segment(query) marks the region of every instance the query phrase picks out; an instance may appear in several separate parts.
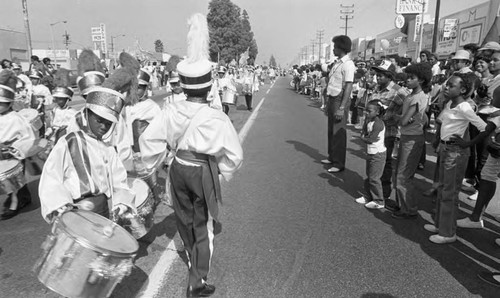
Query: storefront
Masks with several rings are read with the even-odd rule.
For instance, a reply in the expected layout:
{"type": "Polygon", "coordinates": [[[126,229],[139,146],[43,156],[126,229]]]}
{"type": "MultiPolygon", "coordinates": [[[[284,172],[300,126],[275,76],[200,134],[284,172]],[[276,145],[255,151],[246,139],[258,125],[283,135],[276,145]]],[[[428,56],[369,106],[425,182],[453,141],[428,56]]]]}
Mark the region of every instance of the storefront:
{"type": "Polygon", "coordinates": [[[0,59],[8,59],[12,61],[16,61],[22,65],[24,69],[27,69],[29,62],[26,37],[24,32],[17,31],[9,29],[0,28],[0,59]]]}

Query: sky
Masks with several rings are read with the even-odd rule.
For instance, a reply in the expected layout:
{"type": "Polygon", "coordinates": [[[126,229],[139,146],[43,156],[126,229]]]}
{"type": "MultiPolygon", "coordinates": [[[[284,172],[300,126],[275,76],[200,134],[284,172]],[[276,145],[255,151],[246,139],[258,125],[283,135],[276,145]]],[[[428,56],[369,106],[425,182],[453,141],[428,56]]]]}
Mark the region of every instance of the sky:
{"type": "MultiPolygon", "coordinates": [[[[90,27],[98,27],[101,22],[106,24],[108,47],[110,43],[110,36],[121,36],[114,38],[115,50],[133,50],[138,40],[142,48],[153,51],[156,38],[162,40],[168,53],[184,55],[186,46],[187,22],[188,17],[196,12],[207,13],[209,0],[27,0],[33,49],[46,49],[51,48],[50,24],[62,21],[68,21],[52,26],[57,50],[64,48],[62,35],[67,31],[72,41],[70,48],[92,47],[90,27]]],[[[353,19],[349,21],[347,34],[352,38],[371,36],[393,29],[394,25],[396,0],[231,0],[237,5],[248,12],[251,24],[259,49],[257,64],[268,63],[270,56],[274,56],[278,64],[287,65],[299,54],[302,47],[309,45],[316,39],[317,30],[324,30],[324,40],[329,41],[335,35],[344,34],[344,21],[340,19],[340,5],[354,5],[353,19]]],[[[21,0],[2,0],[2,7],[0,11],[0,27],[12,29],[24,32],[24,27],[21,0]]],[[[489,0],[441,0],[440,17],[442,17],[489,0]]],[[[428,14],[434,16],[436,0],[429,0],[428,14]]]]}

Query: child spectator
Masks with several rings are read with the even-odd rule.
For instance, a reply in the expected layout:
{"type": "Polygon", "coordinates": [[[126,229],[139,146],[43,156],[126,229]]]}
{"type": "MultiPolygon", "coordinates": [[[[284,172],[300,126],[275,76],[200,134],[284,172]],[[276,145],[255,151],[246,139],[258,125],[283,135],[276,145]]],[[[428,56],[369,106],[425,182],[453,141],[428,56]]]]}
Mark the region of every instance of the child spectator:
{"type": "Polygon", "coordinates": [[[411,90],[411,94],[407,96],[403,102],[402,113],[400,117],[400,141],[398,151],[398,157],[395,168],[395,177],[394,181],[396,192],[396,200],[399,205],[399,210],[396,209],[392,216],[398,219],[413,219],[417,217],[418,204],[413,189],[413,178],[419,162],[425,142],[423,132],[423,127],[427,120],[425,113],[428,99],[424,91],[430,88],[430,84],[432,76],[431,67],[430,63],[416,63],[405,68],[405,72],[408,76],[406,82],[406,87],[411,90]]]}
{"type": "Polygon", "coordinates": [[[384,208],[384,200],[381,179],[385,165],[386,153],[386,148],[384,144],[385,128],[384,122],[380,118],[383,114],[384,110],[380,101],[378,100],[373,100],[368,102],[365,115],[365,121],[362,132],[361,138],[367,145],[367,152],[368,156],[366,160],[366,172],[367,178],[364,183],[367,196],[363,196],[355,200],[357,203],[364,204],[366,208],[373,209],[379,209],[384,208]]]}
{"type": "Polygon", "coordinates": [[[439,184],[437,206],[437,210],[435,216],[435,225],[429,224],[423,226],[426,230],[437,234],[429,237],[430,241],[437,244],[441,244],[450,243],[456,241],[456,232],[460,187],[465,174],[469,152],[469,148],[462,148],[455,137],[463,138],[470,123],[474,124],[480,131],[484,131],[487,124],[476,115],[471,106],[465,99],[470,92],[474,84],[469,75],[456,73],[447,81],[444,91],[445,97],[449,99],[439,117],[441,123],[439,133],[436,137],[440,137],[440,142],[438,151],[440,159],[439,168],[439,184]]]}

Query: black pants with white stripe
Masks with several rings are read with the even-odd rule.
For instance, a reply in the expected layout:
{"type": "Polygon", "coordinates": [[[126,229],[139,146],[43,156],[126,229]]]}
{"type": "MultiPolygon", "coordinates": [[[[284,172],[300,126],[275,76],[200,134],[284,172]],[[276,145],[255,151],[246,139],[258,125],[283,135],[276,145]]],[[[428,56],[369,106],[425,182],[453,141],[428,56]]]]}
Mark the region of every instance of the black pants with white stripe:
{"type": "Polygon", "coordinates": [[[194,289],[201,287],[206,280],[209,272],[211,256],[213,251],[213,240],[214,236],[213,229],[213,220],[208,208],[207,201],[210,199],[215,200],[215,190],[209,166],[205,163],[202,163],[198,166],[189,166],[183,165],[174,159],[170,169],[171,189],[178,230],[188,255],[189,278],[189,282],[188,286],[194,289]],[[206,196],[214,196],[209,198],[206,196]]]}

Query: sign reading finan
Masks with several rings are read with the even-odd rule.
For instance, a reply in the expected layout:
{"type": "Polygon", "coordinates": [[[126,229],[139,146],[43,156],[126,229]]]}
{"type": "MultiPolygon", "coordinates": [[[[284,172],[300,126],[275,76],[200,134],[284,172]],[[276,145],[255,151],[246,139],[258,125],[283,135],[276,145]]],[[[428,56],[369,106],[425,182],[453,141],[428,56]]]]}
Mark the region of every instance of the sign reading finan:
{"type": "Polygon", "coordinates": [[[396,0],[396,13],[399,14],[421,14],[423,9],[422,6],[424,6],[424,13],[426,13],[428,9],[428,0],[396,0]]]}

